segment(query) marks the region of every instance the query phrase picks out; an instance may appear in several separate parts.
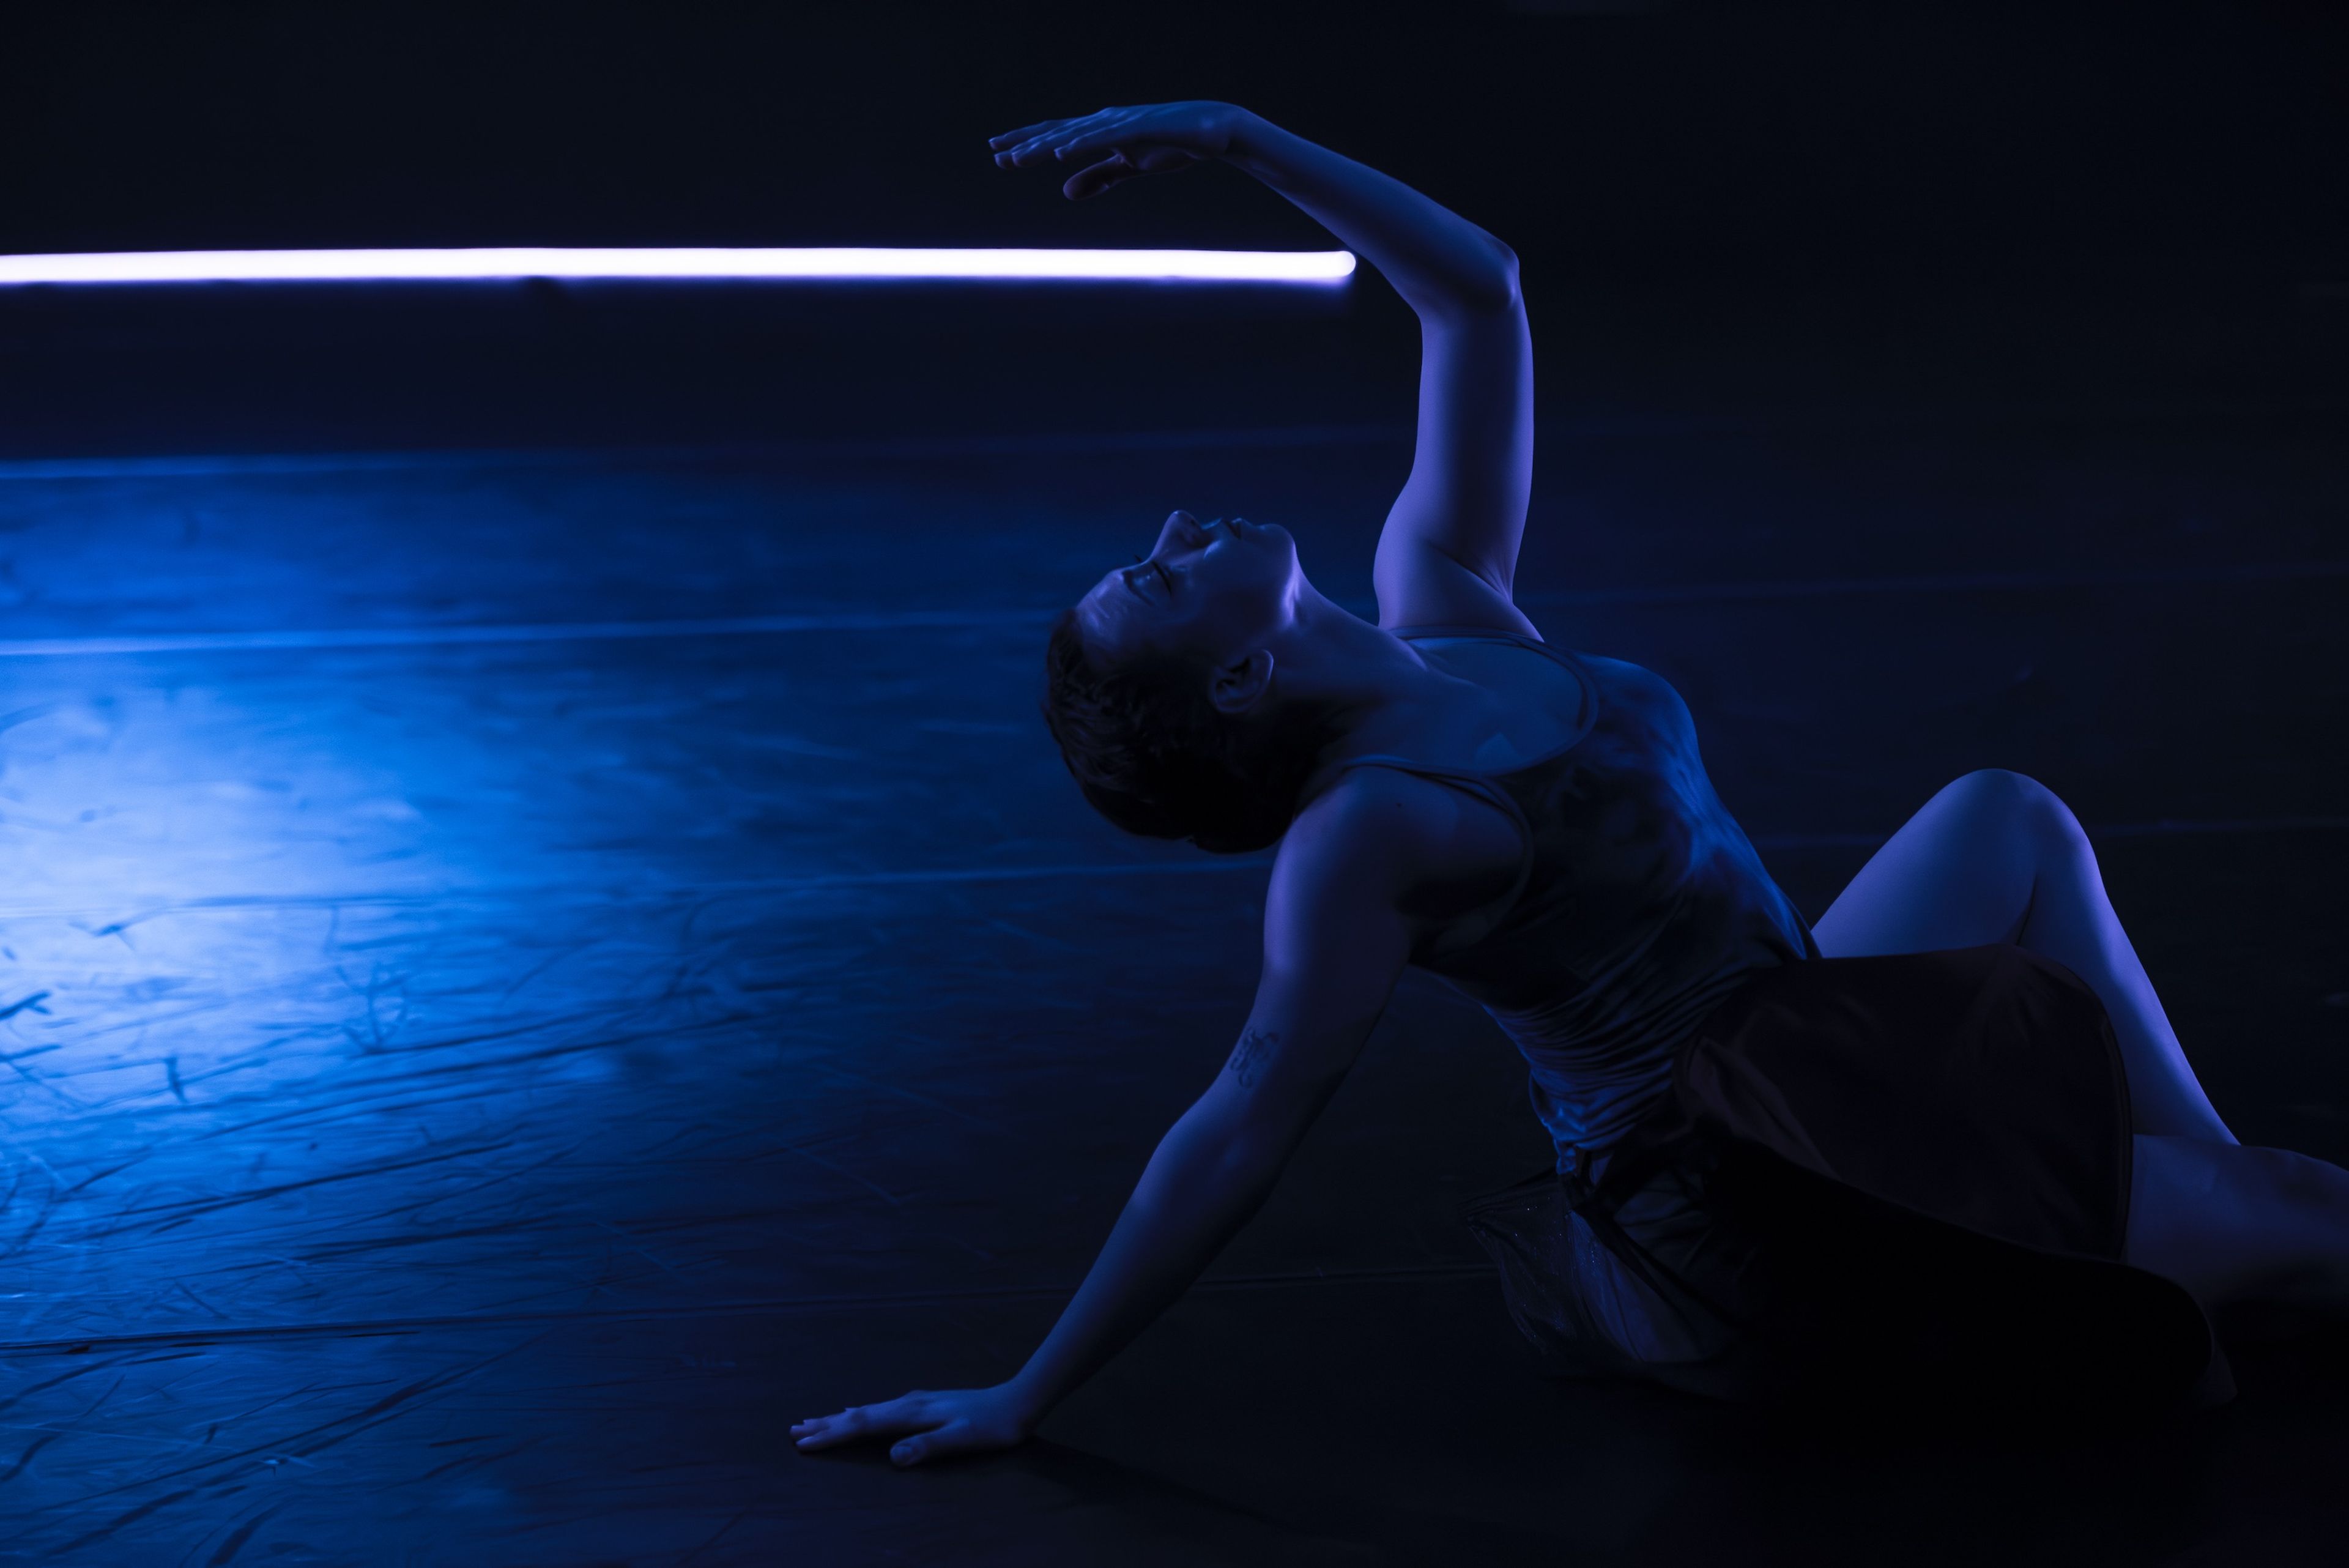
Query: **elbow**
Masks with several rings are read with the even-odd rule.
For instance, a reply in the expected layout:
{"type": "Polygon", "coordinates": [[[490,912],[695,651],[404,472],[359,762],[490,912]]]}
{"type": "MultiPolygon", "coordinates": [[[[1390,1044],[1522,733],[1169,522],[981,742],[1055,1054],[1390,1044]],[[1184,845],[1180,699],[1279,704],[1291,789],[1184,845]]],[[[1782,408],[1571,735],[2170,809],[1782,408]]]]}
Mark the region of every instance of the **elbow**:
{"type": "Polygon", "coordinates": [[[1492,292],[1497,309],[1513,310],[1522,306],[1519,260],[1513,249],[1496,241],[1494,245],[1495,254],[1492,292]]]}
{"type": "Polygon", "coordinates": [[[1519,261],[1513,249],[1495,239],[1489,243],[1485,253],[1460,281],[1456,290],[1456,306],[1463,313],[1481,317],[1506,316],[1522,309],[1519,261]]]}
{"type": "Polygon", "coordinates": [[[1240,1128],[1217,1140],[1201,1171],[1212,1187],[1230,1199],[1252,1208],[1261,1201],[1279,1178],[1295,1141],[1266,1128],[1240,1128]]]}
{"type": "Polygon", "coordinates": [[[1255,1203],[1274,1185],[1311,1116],[1294,1113],[1268,1115],[1266,1106],[1257,1106],[1238,1116],[1196,1105],[1170,1132],[1161,1150],[1169,1157],[1169,1176],[1175,1183],[1214,1194],[1219,1202],[1255,1203]]]}
{"type": "Polygon", "coordinates": [[[1276,1185],[1314,1118],[1305,1107],[1256,1107],[1259,1114],[1241,1116],[1217,1127],[1200,1142],[1191,1173],[1226,1204],[1237,1204],[1252,1213],[1276,1185]]]}

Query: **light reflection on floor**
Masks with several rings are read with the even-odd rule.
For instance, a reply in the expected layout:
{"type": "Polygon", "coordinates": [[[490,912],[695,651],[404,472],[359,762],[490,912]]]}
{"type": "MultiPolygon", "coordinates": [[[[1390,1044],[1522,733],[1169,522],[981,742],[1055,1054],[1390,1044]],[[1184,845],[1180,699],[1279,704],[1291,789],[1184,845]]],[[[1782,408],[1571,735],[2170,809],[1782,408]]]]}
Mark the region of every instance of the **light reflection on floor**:
{"type": "MultiPolygon", "coordinates": [[[[1997,1486],[2051,1543],[2117,1514],[2240,1541],[2292,1454],[2341,1451],[2338,1420],[2269,1406],[2161,1451],[2195,1479],[2161,1497],[2127,1455],[2080,1461],[2110,1484],[2087,1501],[2035,1493],[2022,1459],[1949,1468],[1867,1455],[1805,1473],[1754,1452],[1738,1418],[1635,1391],[1558,1390],[1526,1380],[1452,1205],[1541,1158],[1516,1069],[1480,1019],[1414,981],[1279,1195],[1195,1300],[1019,1458],[937,1480],[793,1459],[779,1421],[825,1404],[1008,1369],[1082,1265],[1158,1131],[1209,1073],[1246,1005],[1264,870],[1121,839],[1081,808],[1034,721],[1035,615],[1090,579],[1135,500],[1222,485],[1263,495],[1341,593],[1361,594],[1376,501],[1401,453],[1351,438],[1063,456],[812,461],[5,478],[10,637],[864,613],[865,629],[345,648],[213,649],[0,659],[0,1163],[5,1166],[0,1560],[342,1562],[357,1519],[388,1562],[762,1561],[812,1538],[849,1554],[981,1562],[1416,1561],[1444,1541],[1492,1560],[1701,1549],[1831,1503],[1892,1542],[1898,1510],[1850,1511],[1853,1487],[1914,1509],[1997,1486]]],[[[2095,822],[2233,824],[2226,836],[2149,830],[2106,846],[2106,869],[2223,1106],[2256,1137],[2343,1156],[2339,880],[2340,578],[2283,524],[2230,541],[2237,557],[2308,570],[2198,584],[2199,551],[2150,512],[2044,536],[2096,462],[2129,489],[2164,463],[2181,511],[2223,506],[2229,469],[2118,435],[1958,537],[1928,518],[1894,551],[1880,511],[1822,492],[1804,538],[1743,556],[1741,495],[1802,503],[1803,467],[1761,441],[1690,477],[1655,443],[1600,454],[1536,526],[1650,482],[1661,513],[1715,515],[1722,548],[1689,569],[1687,531],[1528,556],[1551,634],[1663,668],[1691,696],[1722,791],[1814,914],[1870,841],[1950,774],[1992,762],[2048,777],[2095,822]],[[1670,594],[1677,569],[1682,582],[1898,578],[1803,603],[1670,594]],[[2113,579],[1919,587],[1920,574],[2082,571],[2113,579]],[[2176,714],[2205,742],[2180,765],[2176,714]]],[[[1992,454],[2013,480],[2050,461],[2027,442],[1992,454]]]]}

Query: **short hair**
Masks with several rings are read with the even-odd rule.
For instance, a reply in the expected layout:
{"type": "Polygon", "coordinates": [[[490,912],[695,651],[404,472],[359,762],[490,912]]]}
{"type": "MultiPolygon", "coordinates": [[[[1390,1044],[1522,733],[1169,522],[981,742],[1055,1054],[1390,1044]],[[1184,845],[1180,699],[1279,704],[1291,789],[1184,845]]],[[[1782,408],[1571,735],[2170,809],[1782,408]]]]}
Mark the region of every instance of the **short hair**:
{"type": "Polygon", "coordinates": [[[1059,616],[1047,646],[1043,715],[1068,768],[1091,805],[1112,824],[1134,835],[1191,842],[1213,853],[1242,853],[1269,846],[1285,834],[1298,809],[1302,789],[1337,729],[1325,710],[1287,706],[1277,718],[1237,717],[1219,711],[1209,695],[1209,670],[1198,660],[1148,650],[1111,664],[1087,644],[1075,610],[1059,616]]]}

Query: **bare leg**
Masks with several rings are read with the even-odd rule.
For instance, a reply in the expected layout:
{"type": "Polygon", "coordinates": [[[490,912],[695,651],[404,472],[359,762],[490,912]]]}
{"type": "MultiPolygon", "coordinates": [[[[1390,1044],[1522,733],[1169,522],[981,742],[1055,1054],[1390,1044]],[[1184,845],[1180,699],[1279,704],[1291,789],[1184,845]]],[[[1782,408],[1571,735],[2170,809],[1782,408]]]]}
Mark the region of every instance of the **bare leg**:
{"type": "Polygon", "coordinates": [[[2349,1315],[2349,1172],[2323,1161],[2276,1148],[2220,1146],[2207,1140],[2138,1135],[2136,1140],[2126,1261],[2180,1283],[2208,1307],[2253,1302],[2301,1307],[2337,1315],[2349,1315]]]}
{"type": "Polygon", "coordinates": [[[2000,769],[1964,774],[1936,794],[1873,857],[1813,929],[1822,952],[1831,957],[1935,950],[2002,941],[2016,943],[2069,968],[2098,994],[2111,1017],[2127,1076],[2137,1131],[2232,1145],[2238,1142],[2209,1102],[2105,891],[2094,854],[2075,816],[2053,793],[2025,776],[2000,769]]]}

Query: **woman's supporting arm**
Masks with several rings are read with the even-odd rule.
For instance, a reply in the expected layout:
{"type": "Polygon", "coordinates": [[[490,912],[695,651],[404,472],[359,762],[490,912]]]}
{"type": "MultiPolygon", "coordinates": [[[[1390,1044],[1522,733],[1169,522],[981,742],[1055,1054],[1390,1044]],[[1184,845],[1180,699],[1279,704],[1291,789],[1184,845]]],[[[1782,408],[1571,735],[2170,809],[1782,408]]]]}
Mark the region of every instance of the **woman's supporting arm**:
{"type": "Polygon", "coordinates": [[[1247,1028],[1219,1077],[1163,1138],[1091,1272],[1043,1343],[1014,1378],[990,1388],[918,1393],[795,1426],[797,1446],[809,1451],[862,1438],[897,1438],[891,1455],[899,1464],[1011,1445],[1175,1301],[1268,1197],[1288,1158],[1350,1068],[1408,960],[1413,928],[1397,910],[1413,857],[1424,850],[1396,810],[1392,780],[1340,788],[1308,810],[1285,840],[1267,899],[1264,971],[1247,1028]]]}
{"type": "Polygon", "coordinates": [[[1413,468],[1382,529],[1373,571],[1382,625],[1492,625],[1531,634],[1533,627],[1510,601],[1530,489],[1533,445],[1532,357],[1515,254],[1493,235],[1401,182],[1226,103],[1188,102],[1104,110],[1079,119],[1045,122],[994,140],[999,162],[1019,167],[1044,161],[1081,165],[1064,187],[1072,198],[1090,196],[1136,175],[1216,157],[1247,171],[1309,213],[1382,272],[1420,317],[1423,342],[1413,468]]]}
{"type": "Polygon", "coordinates": [[[1193,1106],[1163,1137],[1086,1279],[1047,1337],[1011,1383],[1024,1424],[1031,1426],[1154,1320],[1183,1293],[1268,1198],[1309,1116],[1292,1117],[1288,1127],[1256,1127],[1237,1123],[1206,1097],[1193,1106]]]}

